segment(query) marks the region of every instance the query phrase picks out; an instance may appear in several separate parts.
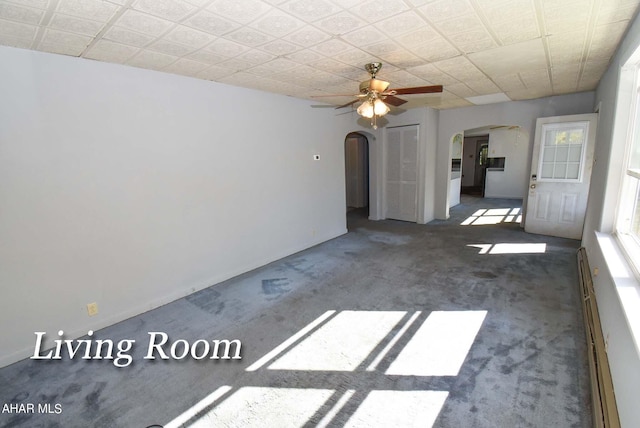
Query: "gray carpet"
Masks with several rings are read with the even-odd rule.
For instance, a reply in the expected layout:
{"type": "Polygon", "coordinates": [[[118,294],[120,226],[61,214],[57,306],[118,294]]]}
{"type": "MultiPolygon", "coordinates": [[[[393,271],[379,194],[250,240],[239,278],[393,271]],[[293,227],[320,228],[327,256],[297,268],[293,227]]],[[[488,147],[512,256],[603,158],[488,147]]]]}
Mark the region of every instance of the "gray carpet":
{"type": "Polygon", "coordinates": [[[463,203],[452,209],[452,219],[419,225],[396,221],[369,222],[355,211],[349,213],[349,234],[95,333],[93,338],[136,339],[131,365],[120,369],[108,360],[22,361],[0,370],[0,403],[59,403],[62,414],[0,413],[1,427],[146,427],[153,424],[168,426],[301,426],[576,427],[592,426],[585,340],[579,303],[576,260],[577,241],[525,234],[510,216],[521,201],[463,198],[463,203]],[[149,331],[165,331],[171,340],[237,339],[242,341],[242,360],[144,360],[149,331]],[[508,211],[477,211],[491,208],[508,211]]]}

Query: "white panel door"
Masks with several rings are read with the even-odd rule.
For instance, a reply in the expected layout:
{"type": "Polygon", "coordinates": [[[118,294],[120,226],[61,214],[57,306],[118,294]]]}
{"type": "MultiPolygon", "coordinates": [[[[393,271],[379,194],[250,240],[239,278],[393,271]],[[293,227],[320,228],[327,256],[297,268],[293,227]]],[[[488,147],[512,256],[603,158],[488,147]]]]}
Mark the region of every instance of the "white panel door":
{"type": "Polygon", "coordinates": [[[582,235],[593,162],[597,119],[597,114],[578,115],[541,118],[537,119],[526,213],[525,220],[525,230],[532,233],[576,239],[581,239],[582,235]]]}
{"type": "Polygon", "coordinates": [[[386,218],[417,222],[417,177],[418,125],[387,128],[386,185],[386,218]]]}

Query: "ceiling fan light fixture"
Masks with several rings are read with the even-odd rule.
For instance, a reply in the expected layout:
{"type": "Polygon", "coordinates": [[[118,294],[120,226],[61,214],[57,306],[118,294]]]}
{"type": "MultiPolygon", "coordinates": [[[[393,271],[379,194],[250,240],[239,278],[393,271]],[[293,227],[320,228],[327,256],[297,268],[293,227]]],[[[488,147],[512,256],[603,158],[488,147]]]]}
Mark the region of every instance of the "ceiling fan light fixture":
{"type": "Polygon", "coordinates": [[[364,101],[363,101],[361,105],[357,108],[357,112],[360,116],[371,119],[374,116],[375,112],[374,104],[369,100],[368,99],[364,101]]]}
{"type": "Polygon", "coordinates": [[[390,110],[390,109],[381,99],[377,98],[374,102],[373,104],[374,114],[377,116],[381,116],[379,117],[386,115],[390,110]]]}

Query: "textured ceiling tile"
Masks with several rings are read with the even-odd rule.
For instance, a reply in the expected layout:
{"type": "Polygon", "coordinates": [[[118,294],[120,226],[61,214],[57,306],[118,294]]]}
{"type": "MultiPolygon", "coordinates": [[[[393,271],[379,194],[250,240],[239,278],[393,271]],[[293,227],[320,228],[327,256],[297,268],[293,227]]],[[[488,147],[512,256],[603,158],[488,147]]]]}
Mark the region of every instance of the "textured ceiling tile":
{"type": "Polygon", "coordinates": [[[162,53],[145,50],[139,52],[136,56],[127,61],[127,64],[139,67],[147,68],[156,70],[161,69],[176,61],[178,58],[174,56],[168,55],[162,53]]]}
{"type": "Polygon", "coordinates": [[[85,48],[81,47],[68,45],[56,44],[41,42],[38,46],[38,50],[45,52],[71,56],[77,57],[81,55],[85,48]]]}
{"type": "Polygon", "coordinates": [[[475,0],[475,2],[479,7],[484,8],[488,8],[509,3],[512,0],[475,0]]]}
{"type": "Polygon", "coordinates": [[[321,30],[333,35],[341,35],[352,31],[363,26],[367,25],[366,22],[360,19],[348,12],[342,10],[342,12],[320,20],[316,24],[321,30]]]}
{"type": "Polygon", "coordinates": [[[240,1],[236,0],[217,0],[207,7],[208,10],[232,20],[245,24],[254,20],[269,11],[272,7],[262,1],[256,0],[244,0],[240,1]]]}
{"type": "Polygon", "coordinates": [[[272,36],[277,37],[282,37],[304,26],[303,22],[284,12],[279,10],[274,10],[267,13],[251,24],[252,27],[272,36]]]}
{"type": "Polygon", "coordinates": [[[409,33],[394,37],[394,40],[400,43],[409,49],[413,46],[420,45],[441,37],[429,24],[425,23],[420,29],[409,32],[409,33]]]}
{"type": "MultiPolygon", "coordinates": [[[[365,77],[366,73],[361,67],[357,67],[337,61],[335,61],[328,59],[324,59],[319,61],[309,63],[310,66],[313,66],[343,77],[350,79],[359,81],[365,77]]],[[[355,86],[349,89],[356,90],[355,86]]]]}
{"type": "Polygon", "coordinates": [[[202,10],[185,20],[184,24],[203,31],[213,35],[220,36],[240,28],[240,24],[237,23],[225,18],[216,15],[206,10],[202,10]]]}
{"type": "Polygon", "coordinates": [[[517,72],[548,67],[545,51],[541,39],[537,39],[475,53],[469,54],[469,59],[491,77],[512,74],[517,72]]]}
{"type": "Polygon", "coordinates": [[[68,46],[72,48],[84,49],[91,41],[92,37],[82,35],[51,29],[46,29],[42,39],[42,43],[50,44],[54,44],[68,46]]]}
{"type": "Polygon", "coordinates": [[[520,78],[518,74],[512,74],[510,75],[500,76],[492,78],[494,81],[503,92],[513,91],[518,90],[522,90],[526,89],[526,87],[520,78]]]}
{"type": "Polygon", "coordinates": [[[149,46],[148,49],[158,52],[164,53],[170,55],[179,57],[184,56],[188,54],[194,50],[194,49],[181,44],[171,42],[164,39],[162,39],[154,43],[149,46]]]}
{"type": "Polygon", "coordinates": [[[525,100],[539,98],[549,96],[553,94],[551,87],[549,86],[548,88],[540,89],[528,89],[517,91],[510,91],[505,94],[512,100],[516,101],[521,100],[525,100]]]}
{"type": "Polygon", "coordinates": [[[313,47],[313,49],[324,55],[328,56],[332,56],[340,53],[350,49],[350,46],[344,42],[336,39],[331,39],[321,43],[313,47]]]}
{"type": "Polygon", "coordinates": [[[128,30],[123,28],[114,26],[107,31],[104,36],[105,39],[117,42],[124,44],[133,46],[142,47],[148,44],[154,40],[154,37],[147,35],[128,30]]]}
{"type": "Polygon", "coordinates": [[[389,40],[385,40],[380,42],[369,45],[362,48],[364,50],[374,55],[382,55],[387,54],[403,49],[396,43],[389,40]]]}
{"type": "Polygon", "coordinates": [[[325,0],[291,0],[281,6],[282,9],[298,17],[303,20],[310,22],[316,21],[320,19],[338,12],[339,8],[332,3],[325,0]]]}
{"type": "Polygon", "coordinates": [[[391,88],[407,87],[424,86],[430,83],[421,78],[411,73],[404,70],[398,70],[393,72],[385,74],[385,79],[389,80],[392,83],[391,88]]]}
{"type": "Polygon", "coordinates": [[[148,13],[168,20],[176,22],[181,20],[197,9],[193,5],[181,0],[138,0],[132,5],[133,9],[148,13]]]}
{"type": "Polygon", "coordinates": [[[564,66],[556,67],[552,67],[551,72],[552,84],[553,82],[554,86],[563,82],[573,82],[574,85],[578,85],[577,84],[580,68],[580,64],[573,64],[564,66]]]}
{"type": "Polygon", "coordinates": [[[539,90],[544,92],[551,91],[551,82],[548,70],[546,69],[534,69],[518,73],[529,90],[539,90]]]}
{"type": "Polygon", "coordinates": [[[244,71],[256,65],[249,62],[235,58],[231,58],[220,63],[219,66],[230,69],[236,71],[234,72],[240,71],[244,71]]]}
{"type": "Polygon", "coordinates": [[[557,65],[563,63],[573,63],[580,62],[582,58],[586,36],[585,32],[583,30],[575,32],[567,33],[550,36],[547,39],[552,65],[557,65]]]}
{"type": "Polygon", "coordinates": [[[432,64],[427,64],[422,66],[412,67],[406,70],[413,74],[427,81],[432,82],[435,84],[450,85],[461,83],[458,80],[441,71],[432,64]]]}
{"type": "Polygon", "coordinates": [[[65,0],[58,3],[57,11],[65,14],[106,22],[119,10],[120,6],[118,6],[98,0],[65,0]]]}
{"type": "Polygon", "coordinates": [[[26,24],[13,22],[0,19],[0,34],[10,37],[15,38],[28,39],[32,40],[35,36],[37,31],[37,27],[33,25],[26,24]]]}
{"type": "Polygon", "coordinates": [[[270,78],[286,82],[295,81],[301,84],[305,84],[310,85],[313,83],[312,79],[308,76],[314,75],[316,69],[303,65],[300,66],[300,67],[270,76],[270,78]]]}
{"type": "Polygon", "coordinates": [[[236,57],[241,60],[246,61],[253,64],[260,64],[275,59],[275,55],[256,49],[252,49],[236,57]]]}
{"type": "Polygon", "coordinates": [[[324,57],[318,53],[314,52],[310,50],[300,50],[302,51],[295,52],[291,54],[287,54],[286,57],[301,64],[306,64],[311,62],[316,61],[324,57]]]}
{"type": "Polygon", "coordinates": [[[407,3],[414,7],[420,7],[426,5],[426,4],[434,2],[436,0],[407,0],[407,3]]]}
{"type": "Polygon", "coordinates": [[[52,28],[69,31],[70,32],[86,35],[94,37],[98,34],[105,24],[98,21],[93,21],[56,13],[53,16],[49,25],[52,28]]]}
{"type": "Polygon", "coordinates": [[[279,39],[272,42],[265,44],[259,48],[270,53],[277,56],[281,56],[293,53],[302,49],[301,47],[292,43],[279,39]]]}
{"type": "Polygon", "coordinates": [[[299,67],[299,64],[293,61],[282,58],[278,58],[274,60],[251,68],[247,70],[248,72],[259,75],[268,76],[277,73],[289,70],[294,68],[299,67]]]}
{"type": "Polygon", "coordinates": [[[454,58],[443,60],[433,64],[440,70],[460,80],[469,79],[477,80],[485,78],[485,75],[472,63],[466,58],[462,56],[459,56],[454,58]]]}
{"type": "Polygon", "coordinates": [[[637,8],[637,5],[634,5],[622,7],[612,7],[612,5],[608,3],[603,3],[598,13],[597,18],[597,23],[598,25],[617,22],[626,21],[633,17],[635,12],[637,8]]]}
{"type": "Polygon", "coordinates": [[[2,45],[26,49],[30,48],[33,41],[32,39],[27,39],[8,36],[5,35],[0,32],[0,45],[2,45]]]}
{"type": "Polygon", "coordinates": [[[299,45],[307,47],[315,45],[325,41],[331,38],[331,36],[323,32],[312,27],[306,27],[291,34],[284,37],[283,39],[287,40],[299,45]]]}
{"type": "Polygon", "coordinates": [[[211,42],[216,38],[213,35],[190,28],[182,25],[178,25],[166,35],[164,37],[166,40],[190,46],[192,50],[198,49],[211,42]]]}
{"type": "Polygon", "coordinates": [[[381,54],[380,58],[388,65],[392,64],[400,68],[407,68],[420,65],[424,63],[424,60],[409,52],[403,49],[399,49],[385,54],[381,54]]]}
{"type": "Polygon", "coordinates": [[[219,55],[227,57],[234,57],[239,55],[249,50],[250,48],[234,42],[224,39],[220,38],[203,48],[205,50],[213,53],[219,55]]]}
{"type": "Polygon", "coordinates": [[[462,32],[486,30],[484,25],[477,15],[473,14],[468,15],[460,16],[454,19],[440,22],[434,24],[442,33],[448,36],[462,32]]]}
{"type": "Polygon", "coordinates": [[[600,76],[607,70],[609,63],[608,61],[586,61],[584,65],[583,74],[592,74],[600,76]]]}
{"type": "Polygon", "coordinates": [[[452,93],[460,97],[470,97],[479,95],[466,85],[462,83],[457,83],[459,84],[449,85],[447,86],[447,90],[452,93]]]}
{"type": "Polygon", "coordinates": [[[321,89],[327,86],[339,85],[348,83],[349,79],[344,78],[331,73],[326,72],[322,71],[318,71],[314,76],[314,80],[315,88],[321,89]]]}
{"type": "Polygon", "coordinates": [[[536,16],[535,8],[532,0],[510,0],[509,2],[497,5],[493,5],[483,8],[482,12],[491,24],[495,24],[525,19],[531,19],[535,20],[536,16]]]}
{"type": "Polygon", "coordinates": [[[7,0],[8,3],[12,3],[17,4],[21,6],[34,7],[32,8],[46,9],[49,5],[49,0],[7,0]]]}
{"type": "Polygon", "coordinates": [[[368,1],[369,0],[333,0],[334,4],[335,3],[340,7],[346,9],[351,9],[364,3],[368,1]]]}
{"type": "Polygon", "coordinates": [[[449,36],[450,41],[460,50],[466,53],[470,53],[493,48],[498,46],[486,30],[476,30],[474,31],[459,33],[449,36]]]}
{"type": "Polygon", "coordinates": [[[565,5],[555,8],[545,8],[544,16],[546,31],[547,34],[558,34],[566,32],[573,32],[578,28],[582,28],[586,30],[587,25],[589,21],[590,7],[577,7],[573,5],[565,5]]]}
{"type": "Polygon", "coordinates": [[[45,12],[44,10],[40,9],[25,7],[7,3],[0,3],[0,18],[23,23],[37,25],[41,22],[45,12]]]}
{"type": "Polygon", "coordinates": [[[474,91],[478,94],[481,95],[493,94],[501,92],[500,88],[496,84],[490,80],[485,78],[485,79],[467,81],[467,85],[474,91]]]}
{"type": "Polygon", "coordinates": [[[147,14],[131,10],[127,10],[117,21],[115,24],[116,25],[145,34],[156,36],[160,35],[173,25],[170,21],[154,17],[147,14]]]}
{"type": "Polygon", "coordinates": [[[439,22],[454,19],[462,15],[473,13],[475,11],[467,0],[440,0],[426,5],[419,8],[430,22],[439,22]]]}
{"type": "Polygon", "coordinates": [[[366,63],[375,62],[376,57],[360,49],[352,49],[337,55],[334,55],[333,58],[340,61],[353,66],[360,68],[362,68],[366,63]]]}
{"type": "Polygon", "coordinates": [[[232,40],[243,45],[251,47],[259,46],[268,42],[274,40],[274,38],[256,30],[246,27],[240,29],[228,34],[224,36],[225,39],[232,40]]]}
{"type": "Polygon", "coordinates": [[[540,32],[535,18],[525,17],[519,19],[515,19],[511,21],[507,21],[494,26],[492,28],[495,34],[496,34],[503,44],[512,44],[534,39],[541,37],[540,36],[540,32]]]}
{"type": "Polygon", "coordinates": [[[83,57],[110,62],[123,63],[140,50],[135,47],[109,41],[105,40],[98,40],[92,47],[83,57]]]}
{"type": "Polygon", "coordinates": [[[428,25],[422,18],[412,11],[408,11],[375,23],[376,27],[380,29],[390,36],[395,37],[409,32],[418,30],[424,26],[428,25]]]}
{"type": "Polygon", "coordinates": [[[179,74],[190,76],[196,76],[202,71],[208,67],[208,65],[200,62],[182,58],[175,62],[164,69],[164,71],[179,74]]]}
{"type": "Polygon", "coordinates": [[[433,62],[457,56],[461,53],[456,48],[443,38],[440,37],[427,43],[413,47],[410,50],[414,53],[428,62],[433,62]]]}
{"type": "Polygon", "coordinates": [[[369,45],[384,39],[387,37],[383,34],[375,27],[370,25],[366,27],[362,28],[341,36],[342,39],[348,42],[355,47],[361,48],[361,47],[369,45]]]}
{"type": "Polygon", "coordinates": [[[623,22],[619,22],[596,26],[592,38],[592,44],[600,44],[608,47],[614,49],[622,38],[627,28],[628,23],[624,20],[623,22]]]}
{"type": "Polygon", "coordinates": [[[197,74],[197,77],[208,80],[218,80],[226,76],[232,75],[234,71],[217,65],[214,65],[210,67],[197,74]]]}
{"type": "Polygon", "coordinates": [[[224,56],[212,53],[204,50],[200,50],[187,55],[186,58],[211,65],[217,64],[229,58],[224,56]]]}
{"type": "Polygon", "coordinates": [[[408,6],[400,0],[385,0],[383,1],[373,0],[352,8],[351,11],[371,23],[376,22],[388,17],[399,13],[408,10],[408,6]]]}

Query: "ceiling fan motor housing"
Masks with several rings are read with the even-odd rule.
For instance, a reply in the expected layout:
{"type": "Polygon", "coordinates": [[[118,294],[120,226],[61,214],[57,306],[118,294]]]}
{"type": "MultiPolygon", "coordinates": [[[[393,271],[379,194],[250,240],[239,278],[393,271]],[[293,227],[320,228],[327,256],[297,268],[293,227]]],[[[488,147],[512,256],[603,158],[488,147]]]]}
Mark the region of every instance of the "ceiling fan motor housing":
{"type": "Polygon", "coordinates": [[[359,88],[361,94],[366,94],[373,91],[380,93],[384,92],[389,87],[390,83],[379,79],[373,78],[369,80],[361,83],[359,88]]]}

